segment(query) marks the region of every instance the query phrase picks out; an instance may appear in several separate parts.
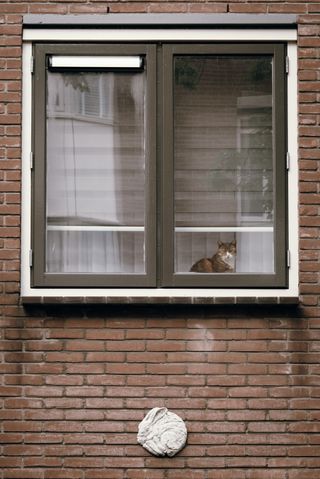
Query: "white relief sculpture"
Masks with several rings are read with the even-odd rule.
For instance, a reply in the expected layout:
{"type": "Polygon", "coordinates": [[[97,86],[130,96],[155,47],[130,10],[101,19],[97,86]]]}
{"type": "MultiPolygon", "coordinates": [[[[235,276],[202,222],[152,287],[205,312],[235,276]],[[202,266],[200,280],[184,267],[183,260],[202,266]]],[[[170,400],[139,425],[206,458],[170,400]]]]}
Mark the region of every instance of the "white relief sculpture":
{"type": "Polygon", "coordinates": [[[186,444],[187,436],[187,429],[183,420],[177,415],[164,407],[160,408],[156,407],[151,410],[148,413],[139,425],[137,440],[143,447],[151,453],[157,456],[167,456],[171,457],[178,453],[186,444]]]}

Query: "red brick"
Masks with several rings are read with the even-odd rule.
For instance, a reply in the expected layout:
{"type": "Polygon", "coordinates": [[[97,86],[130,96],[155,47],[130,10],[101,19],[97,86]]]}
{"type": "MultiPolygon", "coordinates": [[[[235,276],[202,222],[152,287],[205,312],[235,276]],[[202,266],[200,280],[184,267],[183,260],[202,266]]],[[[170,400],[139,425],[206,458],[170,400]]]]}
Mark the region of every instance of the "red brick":
{"type": "MultiPolygon", "coordinates": [[[[228,470],[226,469],[223,470],[219,469],[219,479],[234,479],[235,475],[238,479],[245,479],[246,475],[246,471],[239,469],[235,469],[233,468],[228,470]]],[[[210,471],[209,470],[207,478],[210,479],[215,479],[217,474],[215,470],[210,471]]],[[[260,475],[260,471],[259,469],[259,473],[260,475]]],[[[262,479],[262,475],[261,478],[262,479]]]]}
{"type": "Polygon", "coordinates": [[[307,12],[307,5],[302,4],[298,2],[296,3],[287,3],[289,4],[283,3],[275,3],[268,6],[268,13],[291,13],[302,14],[307,12]]]}
{"type": "Polygon", "coordinates": [[[226,13],[227,11],[227,5],[223,3],[219,4],[215,3],[189,3],[188,5],[188,9],[190,13],[226,13]]]}
{"type": "Polygon", "coordinates": [[[236,3],[230,3],[229,6],[229,12],[232,13],[256,13],[260,14],[267,13],[267,5],[262,3],[252,3],[248,4],[236,3]]]}
{"type": "Polygon", "coordinates": [[[51,385],[65,385],[72,386],[70,385],[78,386],[83,384],[85,379],[81,376],[74,376],[68,375],[64,376],[48,375],[45,380],[46,384],[51,385]]]}
{"type": "MultiPolygon", "coordinates": [[[[162,386],[166,384],[166,378],[162,375],[157,375],[147,376],[141,375],[137,376],[133,375],[131,375],[127,378],[127,382],[128,386],[134,386],[132,385],[143,386],[162,386]]],[[[167,389],[167,394],[170,395],[170,394],[167,386],[166,391],[167,389]]],[[[147,390],[146,391],[146,395],[148,395],[147,390]]]]}
{"type": "MultiPolygon", "coordinates": [[[[88,479],[122,479],[124,475],[124,470],[122,469],[114,470],[100,470],[86,469],[85,474],[85,478],[88,479]]],[[[131,477],[135,477],[128,474],[127,475],[128,479],[131,479],[131,477]]],[[[135,472],[141,473],[140,471],[135,470],[135,472]]],[[[83,476],[81,474],[81,479],[82,479],[83,476]]],[[[156,476],[154,477],[158,477],[160,476],[156,476]]]]}
{"type": "Polygon", "coordinates": [[[65,477],[67,477],[71,479],[81,479],[83,478],[82,471],[73,469],[66,469],[64,468],[60,470],[52,469],[46,469],[44,473],[45,475],[44,474],[45,479],[65,479],[65,477]]]}
{"type": "Polygon", "coordinates": [[[83,400],[80,398],[77,399],[73,398],[64,398],[55,397],[53,398],[44,398],[44,404],[45,408],[61,408],[65,409],[74,408],[81,408],[83,405],[83,400]]]}
{"type": "Polygon", "coordinates": [[[187,12],[187,4],[181,3],[176,3],[172,2],[172,3],[165,4],[159,3],[150,3],[149,5],[149,9],[148,9],[150,13],[183,13],[187,12]]]}
{"type": "Polygon", "coordinates": [[[102,351],[105,349],[105,345],[103,341],[78,341],[72,340],[74,341],[66,341],[65,346],[66,350],[75,351],[102,351]]]}
{"type": "MultiPolygon", "coordinates": [[[[89,362],[101,362],[106,363],[111,362],[124,362],[125,358],[125,353],[121,352],[88,352],[86,356],[86,361],[89,362]]],[[[130,354],[134,354],[136,353],[132,353],[130,354]]]]}
{"type": "Polygon", "coordinates": [[[9,375],[11,376],[6,376],[4,381],[6,385],[19,385],[17,384],[24,385],[40,385],[44,384],[44,380],[45,379],[40,376],[29,376],[25,375],[22,379],[20,375],[18,376],[13,376],[9,375]]]}
{"type": "Polygon", "coordinates": [[[123,408],[124,406],[124,400],[117,397],[115,398],[89,398],[85,401],[86,407],[91,408],[98,409],[123,408]]]}
{"type": "MultiPolygon", "coordinates": [[[[87,330],[86,333],[86,338],[90,340],[123,340],[125,336],[125,331],[117,330],[112,330],[107,329],[105,330],[87,330]]],[[[78,334],[83,334],[83,331],[62,330],[60,334],[71,334],[75,334],[75,332],[78,332],[78,334]]],[[[127,333],[128,340],[130,338],[129,334],[128,336],[129,330],[127,333]]],[[[137,338],[133,338],[138,340],[139,336],[138,334],[137,338]]],[[[81,337],[83,336],[79,336],[77,337],[81,337]]],[[[72,336],[75,337],[77,336],[72,336]]]]}
{"type": "Polygon", "coordinates": [[[146,3],[140,2],[133,2],[129,3],[123,3],[125,4],[118,3],[114,3],[110,4],[110,13],[146,13],[148,10],[148,6],[146,3]]]}
{"type": "Polygon", "coordinates": [[[49,13],[56,14],[63,14],[67,13],[67,6],[65,5],[35,4],[31,4],[29,8],[29,13],[42,14],[51,14],[49,13]]]}
{"type": "Polygon", "coordinates": [[[46,361],[51,362],[63,362],[63,363],[68,362],[75,363],[83,361],[84,357],[84,353],[74,352],[70,353],[66,352],[48,352],[46,356],[46,361]]]}
{"type": "Polygon", "coordinates": [[[65,394],[68,398],[68,396],[81,397],[102,397],[104,392],[103,387],[92,386],[88,387],[82,386],[76,387],[67,386],[65,389],[65,394]]]}
{"type": "Polygon", "coordinates": [[[2,3],[0,9],[0,115],[0,178],[3,192],[0,196],[1,229],[0,252],[1,283],[0,288],[0,350],[2,442],[1,477],[24,479],[178,479],[189,476],[198,479],[314,479],[319,476],[320,466],[317,452],[319,447],[320,345],[320,304],[319,299],[320,245],[319,236],[320,106],[319,48],[320,12],[317,2],[243,0],[207,2],[137,2],[66,0],[24,2],[16,0],[2,3]],[[174,306],[86,305],[29,306],[24,309],[19,303],[21,124],[21,16],[26,13],[105,13],[109,10],[113,12],[180,12],[305,13],[299,20],[299,125],[300,305],[294,308],[283,306],[251,308],[242,305],[174,306]],[[136,441],[138,424],[152,406],[167,406],[186,420],[189,433],[187,447],[173,459],[153,458],[136,441]]]}
{"type": "Polygon", "coordinates": [[[71,374],[89,374],[93,375],[98,374],[103,374],[105,370],[105,366],[106,365],[97,363],[95,364],[90,363],[86,364],[80,362],[78,363],[70,363],[65,366],[66,373],[71,374]]]}
{"type": "Polygon", "coordinates": [[[99,14],[108,13],[109,9],[109,5],[83,5],[73,4],[75,5],[70,5],[69,10],[70,14],[90,14],[88,13],[99,14]]]}

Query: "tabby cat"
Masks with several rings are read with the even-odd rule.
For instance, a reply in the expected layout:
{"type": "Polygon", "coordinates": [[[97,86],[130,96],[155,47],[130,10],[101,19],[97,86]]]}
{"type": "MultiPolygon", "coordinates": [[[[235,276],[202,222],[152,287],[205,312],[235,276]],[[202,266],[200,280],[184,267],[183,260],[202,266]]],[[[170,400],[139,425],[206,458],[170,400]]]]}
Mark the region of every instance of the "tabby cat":
{"type": "Polygon", "coordinates": [[[190,272],[205,273],[218,273],[233,272],[235,268],[236,246],[236,242],[235,240],[229,243],[218,241],[218,249],[216,253],[210,258],[202,258],[192,265],[190,272]]]}

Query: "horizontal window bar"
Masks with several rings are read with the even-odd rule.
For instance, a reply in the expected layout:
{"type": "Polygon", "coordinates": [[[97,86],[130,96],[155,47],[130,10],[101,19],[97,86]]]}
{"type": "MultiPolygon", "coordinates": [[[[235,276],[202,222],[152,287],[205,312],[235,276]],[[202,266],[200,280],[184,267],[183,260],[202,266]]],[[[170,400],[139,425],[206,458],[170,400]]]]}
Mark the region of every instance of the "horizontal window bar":
{"type": "Polygon", "coordinates": [[[242,227],[234,227],[230,226],[232,227],[177,227],[175,228],[175,232],[196,232],[194,233],[201,232],[273,232],[273,227],[271,226],[262,226],[264,227],[256,226],[252,227],[248,226],[242,227]]]}
{"type": "Polygon", "coordinates": [[[98,56],[94,55],[90,56],[64,56],[56,55],[50,57],[49,64],[50,69],[73,68],[99,68],[122,69],[120,68],[138,69],[142,68],[143,64],[143,58],[139,56],[98,56]]]}
{"type": "Polygon", "coordinates": [[[87,232],[85,231],[92,232],[96,231],[107,232],[144,232],[144,226],[81,226],[55,225],[46,226],[48,231],[74,231],[87,232]]]}

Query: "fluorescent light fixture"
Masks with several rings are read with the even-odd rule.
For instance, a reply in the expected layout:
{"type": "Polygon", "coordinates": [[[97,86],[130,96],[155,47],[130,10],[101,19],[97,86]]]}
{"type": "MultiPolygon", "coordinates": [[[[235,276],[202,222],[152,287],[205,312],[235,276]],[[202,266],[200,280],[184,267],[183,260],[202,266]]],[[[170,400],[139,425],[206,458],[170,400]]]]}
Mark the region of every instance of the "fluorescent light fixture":
{"type": "Polygon", "coordinates": [[[58,69],[63,68],[92,69],[98,68],[105,69],[138,69],[142,67],[143,63],[142,57],[138,56],[63,56],[55,55],[50,57],[49,64],[50,68],[56,68],[58,69]]]}

